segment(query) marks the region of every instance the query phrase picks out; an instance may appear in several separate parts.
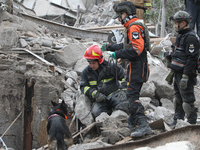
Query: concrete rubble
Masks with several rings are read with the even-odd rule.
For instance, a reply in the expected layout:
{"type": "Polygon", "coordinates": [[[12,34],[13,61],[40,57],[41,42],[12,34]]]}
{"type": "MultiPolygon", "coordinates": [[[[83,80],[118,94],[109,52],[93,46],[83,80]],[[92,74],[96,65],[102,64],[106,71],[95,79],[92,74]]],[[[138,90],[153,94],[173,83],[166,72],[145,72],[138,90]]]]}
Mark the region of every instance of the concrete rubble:
{"type": "MultiPolygon", "coordinates": [[[[82,39],[80,40],[74,39],[64,33],[57,33],[45,27],[26,20],[15,15],[10,14],[5,11],[0,11],[0,75],[1,79],[0,90],[0,113],[1,114],[0,127],[1,136],[20,112],[24,115],[19,117],[15,123],[8,131],[3,138],[8,147],[11,147],[17,150],[23,147],[36,149],[40,150],[47,149],[46,118],[52,107],[50,101],[65,100],[71,107],[74,110],[73,119],[67,121],[73,136],[80,130],[88,127],[96,121],[95,128],[91,133],[85,133],[74,138],[74,144],[68,150],[78,150],[102,147],[113,145],[130,136],[131,131],[127,127],[127,123],[128,113],[121,111],[114,111],[110,116],[104,113],[94,119],[91,113],[91,102],[89,98],[81,94],[79,87],[80,76],[82,71],[89,63],[83,57],[85,50],[91,45],[96,44],[101,46],[103,41],[94,41],[91,39],[82,39]]],[[[162,119],[168,124],[172,124],[174,112],[172,100],[174,93],[172,85],[168,85],[165,79],[169,72],[163,61],[154,55],[148,53],[148,57],[150,68],[150,77],[147,83],[143,85],[140,99],[145,108],[145,112],[148,119],[149,123],[162,119]]],[[[97,4],[89,3],[86,4],[86,0],[78,1],[82,11],[87,11],[82,16],[82,20],[78,27],[83,27],[105,25],[109,22],[113,13],[112,11],[113,1],[102,1],[97,4]],[[101,16],[97,15],[101,12],[101,16]]],[[[69,6],[61,0],[52,0],[51,2],[45,1],[43,5],[49,8],[52,3],[67,8],[70,6],[70,13],[76,12],[76,7],[72,4],[72,0],[67,1],[69,6]]],[[[43,16],[48,15],[48,13],[40,14],[38,4],[41,1],[25,1],[19,2],[28,8],[43,16]]],[[[200,102],[199,87],[195,88],[196,101],[195,105],[199,108],[200,102]]],[[[189,124],[185,121],[179,120],[175,128],[183,127],[189,124]]],[[[181,144],[185,150],[195,147],[187,142],[181,144]]],[[[107,52],[103,52],[105,59],[108,60],[108,56],[107,52]]],[[[155,148],[159,150],[163,148],[155,148]]],[[[59,15],[64,13],[62,11],[59,15]]]]}

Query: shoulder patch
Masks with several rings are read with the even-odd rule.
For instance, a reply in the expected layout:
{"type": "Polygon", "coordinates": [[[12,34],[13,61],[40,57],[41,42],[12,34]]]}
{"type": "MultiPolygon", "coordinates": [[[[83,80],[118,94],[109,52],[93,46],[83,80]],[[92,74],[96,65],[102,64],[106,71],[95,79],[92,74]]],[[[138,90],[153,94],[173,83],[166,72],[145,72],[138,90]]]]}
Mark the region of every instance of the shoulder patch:
{"type": "Polygon", "coordinates": [[[132,35],[132,39],[139,39],[139,33],[137,32],[133,32],[132,35]]]}
{"type": "Polygon", "coordinates": [[[189,52],[192,53],[194,52],[194,45],[193,44],[189,44],[189,52]]]}

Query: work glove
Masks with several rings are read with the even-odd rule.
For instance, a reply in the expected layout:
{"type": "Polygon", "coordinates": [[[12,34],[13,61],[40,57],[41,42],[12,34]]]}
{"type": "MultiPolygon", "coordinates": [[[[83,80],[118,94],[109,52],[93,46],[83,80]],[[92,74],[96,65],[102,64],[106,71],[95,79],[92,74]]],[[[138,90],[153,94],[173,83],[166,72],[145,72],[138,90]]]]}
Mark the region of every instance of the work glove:
{"type": "Polygon", "coordinates": [[[105,103],[106,99],[106,96],[105,95],[101,93],[96,90],[95,89],[92,93],[92,98],[94,98],[96,102],[103,102],[104,101],[105,103]]]}
{"type": "Polygon", "coordinates": [[[115,96],[120,102],[123,101],[125,101],[127,99],[126,92],[122,90],[118,92],[115,96]]]}
{"type": "Polygon", "coordinates": [[[105,43],[104,42],[101,48],[102,51],[106,51],[107,49],[107,44],[105,43]]]}
{"type": "Polygon", "coordinates": [[[116,59],[116,55],[115,52],[112,52],[108,51],[108,53],[110,56],[111,57],[115,59],[116,59]]]}
{"type": "Polygon", "coordinates": [[[187,83],[189,79],[190,78],[186,75],[184,74],[183,73],[182,78],[180,81],[180,88],[182,89],[186,89],[187,87],[187,83]]]}
{"type": "Polygon", "coordinates": [[[170,72],[166,78],[165,80],[167,81],[169,85],[172,85],[173,81],[174,73],[175,72],[171,71],[170,72]]]}

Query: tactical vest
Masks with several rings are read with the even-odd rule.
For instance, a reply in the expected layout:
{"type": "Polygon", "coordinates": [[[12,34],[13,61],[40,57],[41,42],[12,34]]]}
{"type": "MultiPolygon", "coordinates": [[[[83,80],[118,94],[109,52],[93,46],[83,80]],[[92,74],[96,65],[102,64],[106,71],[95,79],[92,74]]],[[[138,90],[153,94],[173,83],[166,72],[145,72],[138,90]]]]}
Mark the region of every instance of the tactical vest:
{"type": "MultiPolygon", "coordinates": [[[[185,48],[183,46],[184,41],[187,36],[190,35],[197,37],[199,41],[199,45],[200,44],[200,40],[196,33],[194,31],[190,31],[192,32],[189,32],[183,35],[182,36],[180,40],[178,45],[176,45],[176,47],[174,51],[173,52],[172,56],[172,60],[170,68],[176,72],[180,72],[183,71],[186,64],[187,58],[185,51],[185,48]]],[[[200,74],[200,55],[197,63],[197,69],[200,74]]]]}
{"type": "Polygon", "coordinates": [[[129,45],[128,32],[129,28],[133,25],[139,25],[143,27],[144,29],[144,48],[145,50],[150,52],[151,48],[150,47],[150,39],[148,29],[146,25],[144,24],[139,20],[136,21],[131,23],[130,23],[128,28],[126,30],[124,36],[124,47],[123,47],[124,49],[132,47],[131,42],[129,45]]]}

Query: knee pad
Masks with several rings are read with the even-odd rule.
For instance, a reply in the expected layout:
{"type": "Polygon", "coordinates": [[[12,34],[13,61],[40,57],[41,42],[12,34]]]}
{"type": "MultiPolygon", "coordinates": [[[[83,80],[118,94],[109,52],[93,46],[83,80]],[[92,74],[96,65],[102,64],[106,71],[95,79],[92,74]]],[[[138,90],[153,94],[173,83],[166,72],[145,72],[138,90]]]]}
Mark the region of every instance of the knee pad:
{"type": "Polygon", "coordinates": [[[141,104],[139,100],[135,100],[135,101],[130,103],[129,101],[129,110],[130,114],[135,115],[138,113],[142,113],[141,112],[143,113],[144,109],[143,105],[141,104]]]}
{"type": "Polygon", "coordinates": [[[196,108],[195,108],[193,103],[189,103],[183,102],[182,107],[183,105],[183,109],[187,116],[188,118],[195,110],[196,112],[196,108]]]}

